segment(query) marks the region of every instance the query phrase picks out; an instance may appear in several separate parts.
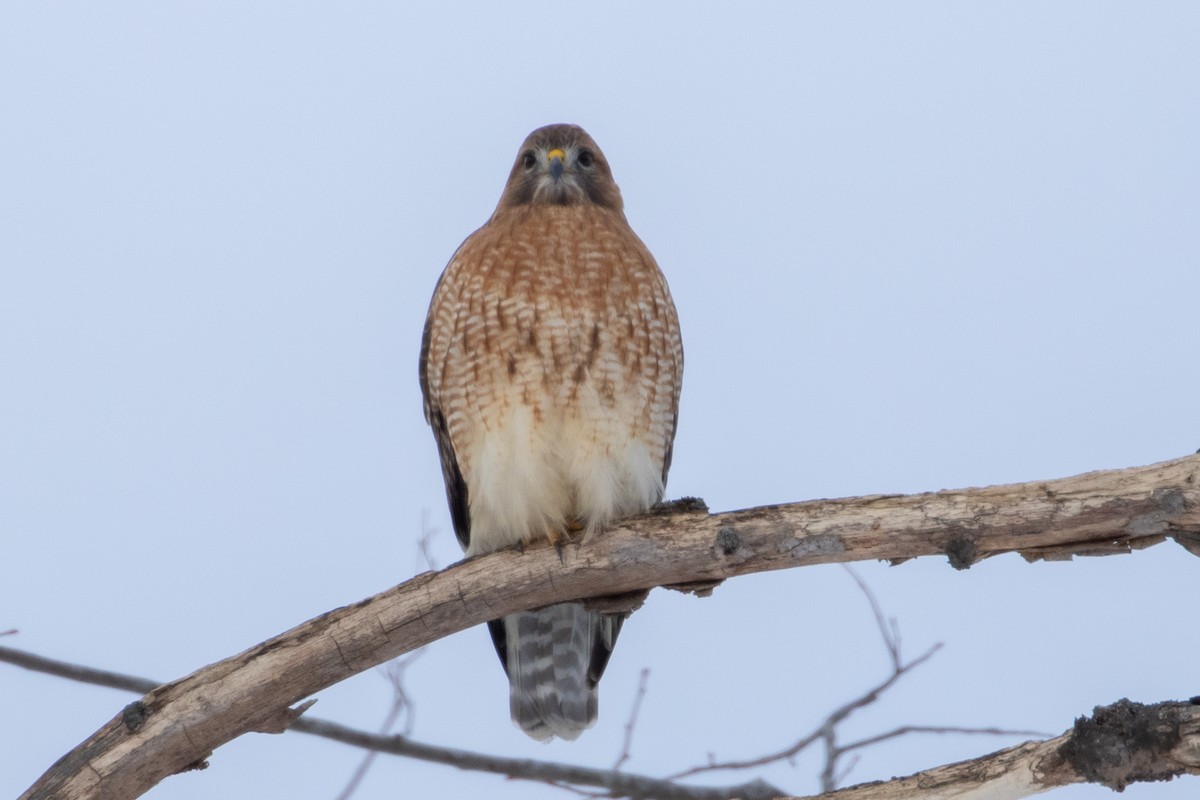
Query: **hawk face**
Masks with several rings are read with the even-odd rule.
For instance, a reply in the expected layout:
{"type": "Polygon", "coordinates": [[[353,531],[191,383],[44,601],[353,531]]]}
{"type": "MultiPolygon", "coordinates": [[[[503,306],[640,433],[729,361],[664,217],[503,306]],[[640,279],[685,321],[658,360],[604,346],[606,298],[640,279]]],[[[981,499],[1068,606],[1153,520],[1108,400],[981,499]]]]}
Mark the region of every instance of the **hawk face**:
{"type": "Polygon", "coordinates": [[[606,159],[594,141],[583,129],[574,125],[558,124],[540,128],[529,135],[520,149],[497,210],[525,205],[565,205],[596,204],[621,213],[622,200],[606,159]]]}

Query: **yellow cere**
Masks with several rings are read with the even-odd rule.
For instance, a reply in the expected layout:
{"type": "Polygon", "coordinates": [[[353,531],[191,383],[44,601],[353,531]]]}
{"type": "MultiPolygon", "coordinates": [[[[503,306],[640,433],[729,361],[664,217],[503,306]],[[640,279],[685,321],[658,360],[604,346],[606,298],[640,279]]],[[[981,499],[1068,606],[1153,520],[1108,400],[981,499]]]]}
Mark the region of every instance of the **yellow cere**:
{"type": "Polygon", "coordinates": [[[565,153],[561,148],[557,148],[550,150],[547,154],[548,159],[552,161],[556,158],[565,162],[565,153]]]}

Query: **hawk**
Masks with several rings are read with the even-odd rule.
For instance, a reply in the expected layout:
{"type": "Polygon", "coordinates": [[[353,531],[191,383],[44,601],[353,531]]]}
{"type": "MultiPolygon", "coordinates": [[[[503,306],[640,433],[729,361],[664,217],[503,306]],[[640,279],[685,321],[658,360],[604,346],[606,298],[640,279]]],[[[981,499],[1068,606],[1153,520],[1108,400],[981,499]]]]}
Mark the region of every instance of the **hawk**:
{"type": "MultiPolygon", "coordinates": [[[[546,539],[559,545],[577,533],[589,534],[622,517],[647,510],[662,499],[676,430],[683,357],[677,314],[663,274],[624,216],[622,199],[606,158],[591,137],[578,125],[556,124],[533,131],[521,146],[494,214],[455,251],[436,286],[425,325],[419,365],[426,418],[435,433],[455,532],[468,557],[546,539]]],[[[591,611],[578,602],[566,602],[488,622],[491,637],[510,682],[510,707],[513,721],[535,740],[574,739],[596,721],[597,689],[625,616],[591,611]]]]}

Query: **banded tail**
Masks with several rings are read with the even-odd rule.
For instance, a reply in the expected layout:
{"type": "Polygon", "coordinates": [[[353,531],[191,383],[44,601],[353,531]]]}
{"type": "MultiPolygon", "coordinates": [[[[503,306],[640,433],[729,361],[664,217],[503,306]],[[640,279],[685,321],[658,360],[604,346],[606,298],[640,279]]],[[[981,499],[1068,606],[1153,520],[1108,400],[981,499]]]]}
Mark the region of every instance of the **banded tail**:
{"type": "Polygon", "coordinates": [[[540,741],[548,741],[555,736],[572,741],[597,720],[597,688],[626,615],[589,611],[579,602],[566,602],[531,611],[516,613],[488,623],[493,640],[510,680],[510,710],[513,721],[529,736],[540,741]]]}

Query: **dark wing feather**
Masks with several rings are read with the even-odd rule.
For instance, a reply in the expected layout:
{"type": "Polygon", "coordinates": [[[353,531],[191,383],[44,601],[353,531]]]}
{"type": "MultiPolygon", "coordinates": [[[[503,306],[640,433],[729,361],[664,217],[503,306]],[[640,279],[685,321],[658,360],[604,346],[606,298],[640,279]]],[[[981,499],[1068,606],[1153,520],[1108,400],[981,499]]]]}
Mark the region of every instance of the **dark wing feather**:
{"type": "MultiPolygon", "coordinates": [[[[673,446],[678,424],[678,401],[676,405],[672,420],[671,431],[668,437],[664,455],[664,459],[662,473],[662,478],[663,486],[666,487],[668,474],[672,463],[673,453],[673,446]]],[[[661,494],[657,501],[663,500],[661,494]]]]}
{"type": "Polygon", "coordinates": [[[419,367],[420,379],[426,418],[433,429],[440,457],[447,498],[456,535],[464,550],[469,546],[470,527],[467,485],[462,477],[444,416],[434,397],[428,382],[427,366],[432,324],[431,317],[426,322],[423,334],[419,367]]]}
{"type": "Polygon", "coordinates": [[[602,614],[595,630],[588,672],[589,681],[593,687],[598,684],[606,668],[624,621],[628,615],[624,613],[602,614]]]}
{"type": "Polygon", "coordinates": [[[440,410],[436,410],[432,421],[441,461],[447,498],[456,535],[463,549],[468,548],[470,532],[468,500],[468,489],[459,469],[445,421],[440,410]]]}
{"type": "Polygon", "coordinates": [[[488,621],[487,626],[502,666],[507,674],[508,670],[507,647],[507,635],[503,618],[488,621]]]}

